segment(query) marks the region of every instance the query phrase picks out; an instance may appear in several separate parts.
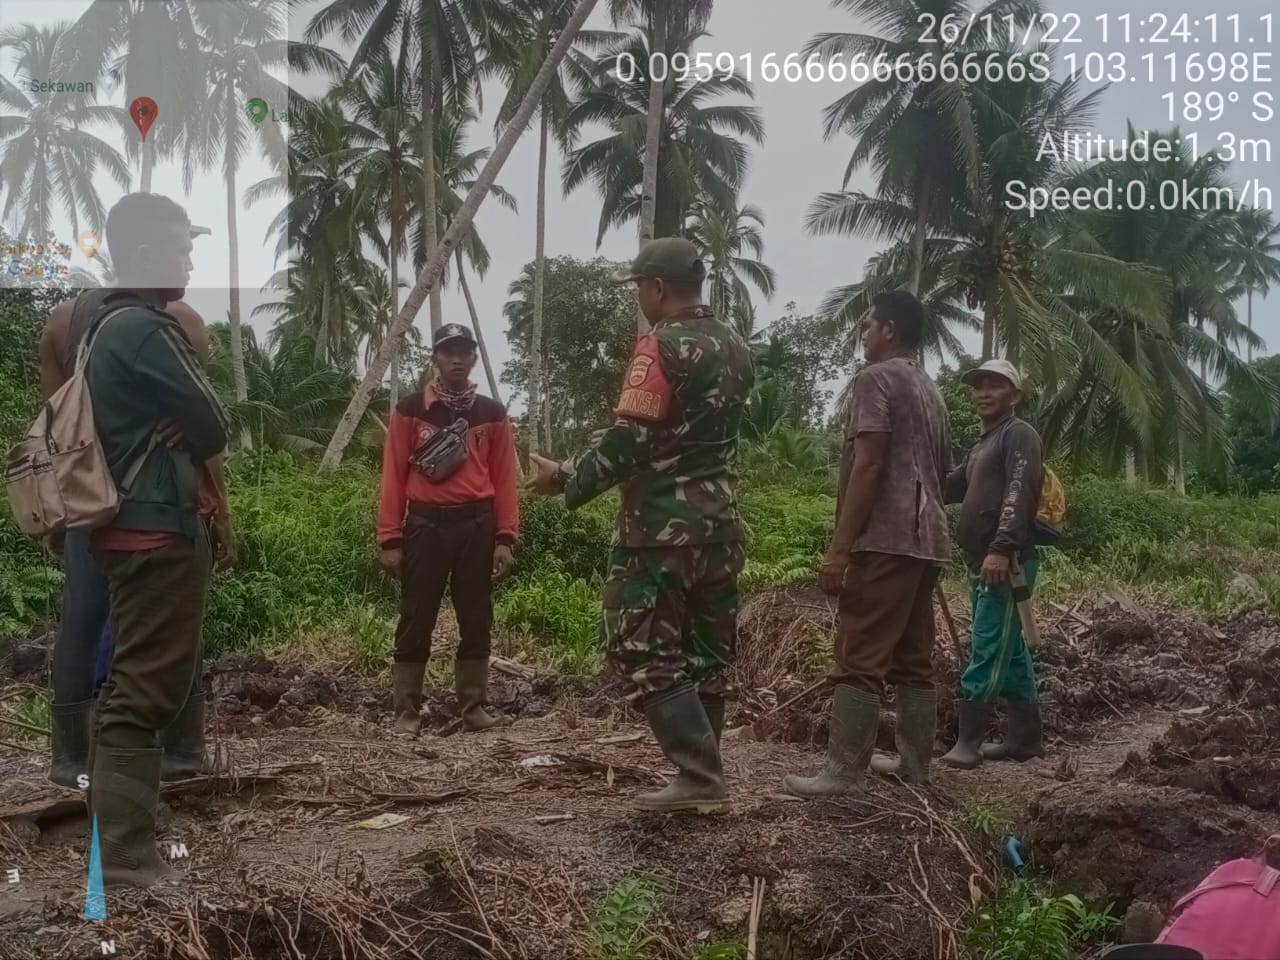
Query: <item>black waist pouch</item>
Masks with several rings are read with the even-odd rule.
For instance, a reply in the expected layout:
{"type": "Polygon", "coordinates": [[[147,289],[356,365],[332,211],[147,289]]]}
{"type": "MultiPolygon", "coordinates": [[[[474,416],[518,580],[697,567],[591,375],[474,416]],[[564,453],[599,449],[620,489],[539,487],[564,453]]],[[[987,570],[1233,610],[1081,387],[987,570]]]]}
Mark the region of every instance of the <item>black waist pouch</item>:
{"type": "Polygon", "coordinates": [[[419,445],[411,458],[411,465],[433,483],[442,483],[457,472],[465,462],[468,454],[467,443],[468,424],[466,418],[458,418],[454,423],[434,434],[419,445]]]}

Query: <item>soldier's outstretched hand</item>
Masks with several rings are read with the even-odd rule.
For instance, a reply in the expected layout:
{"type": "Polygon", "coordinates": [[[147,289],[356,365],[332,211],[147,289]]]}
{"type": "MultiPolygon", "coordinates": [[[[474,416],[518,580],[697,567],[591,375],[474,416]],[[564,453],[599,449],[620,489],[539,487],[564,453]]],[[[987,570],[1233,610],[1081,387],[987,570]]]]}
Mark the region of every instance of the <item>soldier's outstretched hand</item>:
{"type": "Polygon", "coordinates": [[[550,496],[562,492],[561,484],[559,478],[559,462],[530,452],[530,459],[534,469],[533,474],[527,482],[526,486],[529,491],[542,496],[550,496]]]}

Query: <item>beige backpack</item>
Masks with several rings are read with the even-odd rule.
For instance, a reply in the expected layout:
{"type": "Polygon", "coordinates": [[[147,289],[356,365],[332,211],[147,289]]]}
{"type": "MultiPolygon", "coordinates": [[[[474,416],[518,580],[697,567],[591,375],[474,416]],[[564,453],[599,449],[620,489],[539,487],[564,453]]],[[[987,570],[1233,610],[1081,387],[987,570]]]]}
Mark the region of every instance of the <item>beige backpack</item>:
{"type": "Polygon", "coordinates": [[[104,452],[96,434],[93,407],[85,371],[91,350],[102,327],[127,307],[110,312],[92,328],[78,348],[72,376],[46,403],[25,437],[11,448],[6,473],[8,495],[15,521],[24,533],[38,537],[75,529],[92,529],[108,525],[116,516],[123,493],[127,493],[155,445],[154,435],[144,454],[130,467],[121,490],[114,484],[104,452]]]}

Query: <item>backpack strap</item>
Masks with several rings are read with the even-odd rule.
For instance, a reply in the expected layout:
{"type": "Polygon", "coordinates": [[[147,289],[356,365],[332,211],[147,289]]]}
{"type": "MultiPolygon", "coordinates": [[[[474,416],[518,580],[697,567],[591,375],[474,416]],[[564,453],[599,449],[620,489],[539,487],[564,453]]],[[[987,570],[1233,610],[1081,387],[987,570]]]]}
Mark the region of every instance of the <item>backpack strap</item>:
{"type": "MultiPolygon", "coordinates": [[[[137,304],[129,304],[112,310],[93,324],[85,334],[77,350],[75,368],[77,373],[82,373],[87,365],[92,350],[102,329],[111,319],[127,310],[137,306],[137,304]]],[[[125,496],[132,488],[146,461],[157,445],[156,435],[153,430],[147,447],[130,466],[117,489],[125,496]]]]}
{"type": "Polygon", "coordinates": [[[131,304],[112,310],[102,318],[94,323],[85,334],[78,347],[75,360],[75,370],[78,374],[85,369],[93,346],[96,342],[98,334],[109,320],[135,305],[131,304]]]}

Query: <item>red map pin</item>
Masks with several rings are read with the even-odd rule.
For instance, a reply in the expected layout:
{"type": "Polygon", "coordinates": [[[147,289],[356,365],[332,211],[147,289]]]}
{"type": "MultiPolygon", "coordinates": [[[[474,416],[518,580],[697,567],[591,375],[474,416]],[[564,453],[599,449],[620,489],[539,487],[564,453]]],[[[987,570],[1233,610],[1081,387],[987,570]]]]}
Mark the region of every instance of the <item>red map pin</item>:
{"type": "Polygon", "coordinates": [[[141,134],[144,142],[150,127],[158,114],[158,106],[154,100],[146,96],[136,98],[130,105],[130,114],[141,134]]]}

